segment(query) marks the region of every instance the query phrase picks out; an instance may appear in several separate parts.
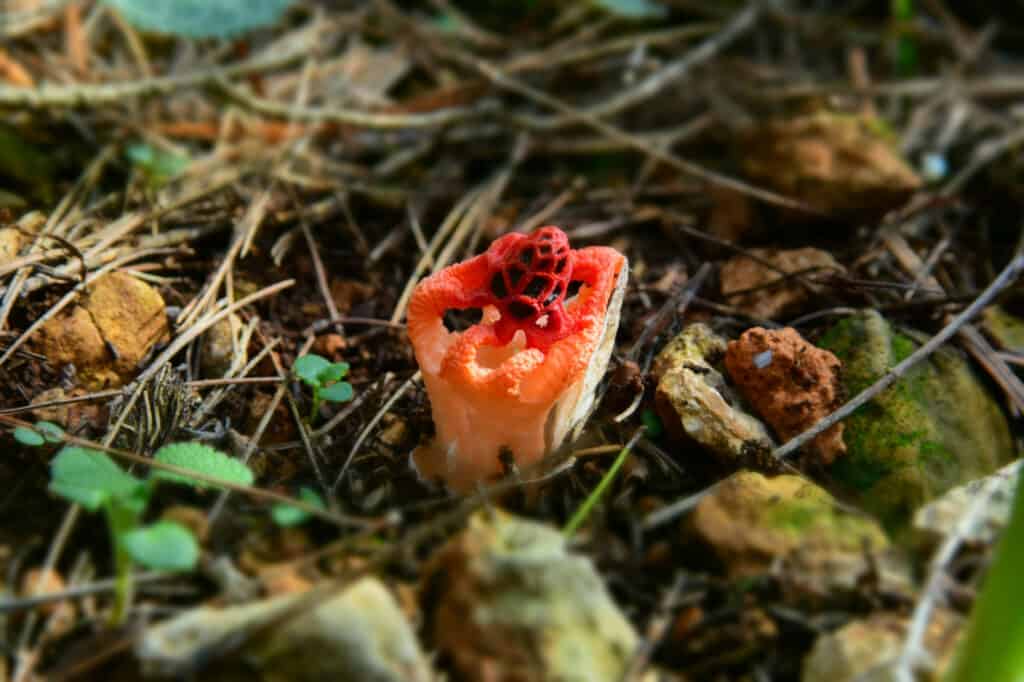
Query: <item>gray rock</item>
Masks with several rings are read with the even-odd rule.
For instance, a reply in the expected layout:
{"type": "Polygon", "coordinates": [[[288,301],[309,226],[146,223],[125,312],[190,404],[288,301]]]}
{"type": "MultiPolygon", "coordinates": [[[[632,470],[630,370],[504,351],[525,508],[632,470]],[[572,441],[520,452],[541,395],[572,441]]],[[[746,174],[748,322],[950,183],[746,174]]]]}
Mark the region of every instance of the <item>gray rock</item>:
{"type": "Polygon", "coordinates": [[[287,595],[223,609],[202,606],[146,629],[136,644],[136,653],[147,673],[179,676],[195,672],[206,662],[219,659],[218,675],[230,678],[255,671],[256,679],[268,682],[296,682],[329,680],[359,682],[428,682],[433,677],[410,624],[385,586],[375,578],[363,578],[336,595],[324,595],[319,591],[287,595]]]}
{"type": "Polygon", "coordinates": [[[990,476],[956,487],[919,509],[914,515],[913,528],[917,539],[922,545],[929,546],[939,543],[950,533],[966,513],[974,498],[990,480],[996,480],[996,487],[988,503],[982,511],[978,524],[967,531],[964,540],[969,543],[988,544],[994,542],[1008,521],[1014,494],[1018,483],[1022,461],[1018,460],[1004,467],[990,476]]]}
{"type": "Polygon", "coordinates": [[[497,511],[472,516],[467,529],[447,543],[431,560],[425,576],[423,596],[428,635],[434,646],[448,656],[460,679],[494,682],[618,682],[638,643],[638,635],[614,603],[589,559],[568,552],[562,534],[553,528],[497,511]]]}
{"type": "MultiPolygon", "coordinates": [[[[894,666],[902,651],[909,622],[903,615],[880,612],[863,619],[851,621],[836,631],[820,635],[804,661],[801,682],[899,682],[894,666]]],[[[930,666],[923,665],[916,680],[941,680],[944,672],[949,666],[961,626],[960,618],[946,610],[938,610],[925,634],[925,645],[929,655],[930,666]]]]}
{"type": "Polygon", "coordinates": [[[668,432],[678,438],[688,438],[711,451],[724,463],[738,465],[745,461],[751,452],[766,452],[773,446],[766,425],[740,407],[741,402],[715,365],[726,353],[727,342],[704,324],[691,325],[664,347],[655,360],[652,371],[657,380],[656,406],[668,432]]]}

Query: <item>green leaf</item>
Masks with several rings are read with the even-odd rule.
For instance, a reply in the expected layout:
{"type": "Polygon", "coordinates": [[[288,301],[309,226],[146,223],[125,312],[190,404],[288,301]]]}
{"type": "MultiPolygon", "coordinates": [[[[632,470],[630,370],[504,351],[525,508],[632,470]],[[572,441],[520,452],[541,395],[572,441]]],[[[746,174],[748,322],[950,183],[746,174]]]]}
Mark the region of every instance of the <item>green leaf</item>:
{"type": "Polygon", "coordinates": [[[159,521],[153,524],[130,531],[121,538],[124,548],[135,561],[149,569],[167,571],[189,571],[194,569],[199,557],[199,547],[191,531],[181,524],[170,521],[159,521]]]}
{"type": "MultiPolygon", "coordinates": [[[[241,485],[251,485],[254,479],[252,471],[242,462],[204,444],[193,442],[172,444],[161,447],[154,455],[154,460],[163,463],[186,469],[230,483],[241,485]]],[[[158,469],[152,473],[154,478],[187,484],[201,488],[215,485],[184,475],[158,469]]]]}
{"type": "Polygon", "coordinates": [[[338,382],[321,390],[319,395],[321,399],[330,402],[346,402],[352,400],[354,393],[351,385],[346,382],[338,382]]]}
{"type": "Polygon", "coordinates": [[[146,175],[150,183],[157,187],[162,186],[185,170],[189,163],[189,157],[158,148],[146,143],[136,143],[128,146],[125,151],[126,156],[146,175]]]}
{"type": "Polygon", "coordinates": [[[639,19],[662,18],[667,15],[667,9],[660,5],[649,0],[592,0],[596,5],[609,12],[628,19],[639,19]]]}
{"type": "Polygon", "coordinates": [[[228,37],[277,22],[293,0],[104,0],[106,4],[116,8],[128,22],[143,30],[194,38],[211,38],[228,37]]]}
{"type": "Polygon", "coordinates": [[[136,495],[145,484],[126,472],[104,453],[75,446],[65,446],[51,463],[51,491],[92,511],[96,510],[109,500],[117,498],[128,498],[136,495]]]}
{"type": "MultiPolygon", "coordinates": [[[[274,521],[280,526],[287,527],[301,524],[309,519],[310,515],[307,511],[291,505],[285,504],[278,504],[273,507],[271,514],[274,521]]],[[[325,503],[318,493],[308,487],[302,487],[299,493],[299,499],[309,504],[321,509],[325,509],[325,503]]]]}
{"type": "Polygon", "coordinates": [[[298,357],[295,361],[292,368],[295,375],[311,387],[318,387],[322,383],[319,378],[320,372],[325,371],[331,364],[327,359],[315,354],[308,354],[298,357]]]}
{"type": "Polygon", "coordinates": [[[332,363],[317,373],[317,378],[322,385],[337,381],[346,376],[349,370],[349,364],[342,362],[337,363],[332,363]]]}
{"type": "Polygon", "coordinates": [[[13,435],[16,441],[24,445],[32,447],[38,447],[44,445],[46,441],[43,435],[30,427],[19,426],[14,430],[13,435]]]}
{"type": "Polygon", "coordinates": [[[33,426],[37,431],[42,434],[46,441],[50,443],[59,443],[63,441],[64,433],[63,428],[56,424],[48,421],[39,421],[33,426]]]}

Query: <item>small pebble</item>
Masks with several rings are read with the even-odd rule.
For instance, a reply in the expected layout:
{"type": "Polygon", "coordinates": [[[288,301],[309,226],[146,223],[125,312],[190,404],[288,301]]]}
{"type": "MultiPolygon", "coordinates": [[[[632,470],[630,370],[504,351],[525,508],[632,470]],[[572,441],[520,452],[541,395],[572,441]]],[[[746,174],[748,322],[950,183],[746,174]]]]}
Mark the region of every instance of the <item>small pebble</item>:
{"type": "Polygon", "coordinates": [[[772,361],[772,350],[767,350],[757,354],[753,358],[753,364],[758,369],[763,369],[769,366],[772,361]]]}

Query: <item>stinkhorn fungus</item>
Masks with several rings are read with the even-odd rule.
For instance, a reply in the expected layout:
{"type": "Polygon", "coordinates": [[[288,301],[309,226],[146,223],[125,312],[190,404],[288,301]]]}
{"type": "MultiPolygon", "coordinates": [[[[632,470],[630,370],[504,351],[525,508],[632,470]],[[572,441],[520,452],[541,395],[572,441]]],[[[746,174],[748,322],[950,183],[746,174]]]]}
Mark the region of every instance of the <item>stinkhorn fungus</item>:
{"type": "Polygon", "coordinates": [[[510,453],[518,467],[529,466],[559,446],[572,429],[581,423],[592,407],[596,385],[606,369],[613,345],[628,271],[625,256],[606,246],[571,250],[565,233],[550,225],[528,235],[512,233],[495,240],[485,253],[444,269],[422,280],[414,291],[408,307],[408,331],[432,406],[437,437],[431,445],[418,448],[413,457],[421,477],[444,480],[452,490],[464,491],[503,472],[505,453],[510,453]],[[446,330],[443,317],[448,310],[481,309],[481,321],[462,332],[446,330]],[[570,289],[579,284],[579,292],[571,296],[570,289]]]}

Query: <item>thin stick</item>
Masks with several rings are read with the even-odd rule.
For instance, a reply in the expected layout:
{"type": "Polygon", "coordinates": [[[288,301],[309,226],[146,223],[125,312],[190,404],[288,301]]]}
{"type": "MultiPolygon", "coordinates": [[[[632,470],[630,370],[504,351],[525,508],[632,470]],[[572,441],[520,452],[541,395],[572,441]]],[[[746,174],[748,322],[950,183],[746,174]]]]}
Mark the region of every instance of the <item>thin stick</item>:
{"type": "Polygon", "coordinates": [[[82,396],[75,397],[30,404],[12,408],[0,409],[0,415],[8,415],[49,408],[114,397],[122,394],[121,389],[111,389],[82,396]]]}
{"type": "MultiPolygon", "coordinates": [[[[243,463],[247,463],[255,451],[262,436],[268,426],[273,415],[287,391],[287,383],[282,381],[278,386],[273,397],[261,417],[240,458],[243,463]]],[[[208,514],[208,527],[212,530],[227,502],[230,492],[225,489],[220,495],[208,514]]],[[[272,348],[274,344],[268,344],[264,350],[272,348]]]]}
{"type": "Polygon", "coordinates": [[[275,384],[285,380],[288,377],[282,376],[268,376],[266,377],[243,377],[195,380],[185,382],[189,387],[198,388],[251,384],[275,384]]]}
{"type": "MultiPolygon", "coordinates": [[[[318,288],[327,309],[329,318],[333,321],[341,318],[327,280],[326,270],[307,220],[300,216],[301,230],[312,260],[318,288]]],[[[336,332],[344,335],[344,327],[338,322],[334,322],[336,332]]],[[[292,191],[292,195],[298,203],[298,198],[292,191]]]]}
{"type": "Polygon", "coordinates": [[[630,348],[626,355],[629,360],[635,361],[642,350],[663,327],[670,314],[681,310],[685,311],[702,286],[704,281],[711,269],[711,263],[704,263],[698,270],[677,292],[670,296],[655,315],[645,323],[640,335],[630,348]]]}
{"type": "Polygon", "coordinates": [[[59,85],[48,83],[32,88],[27,88],[0,84],[0,106],[24,109],[43,109],[53,107],[68,108],[82,106],[101,106],[120,103],[135,98],[160,95],[165,96],[181,89],[216,84],[224,79],[242,77],[280,67],[304,57],[308,52],[315,36],[304,36],[305,39],[283,49],[268,50],[264,55],[243,61],[180,75],[156,77],[118,83],[59,85]]]}
{"type": "Polygon", "coordinates": [[[438,128],[466,121],[495,115],[499,111],[498,102],[489,101],[473,107],[454,107],[423,114],[376,113],[333,107],[294,106],[276,102],[255,96],[242,88],[231,84],[227,78],[220,78],[215,81],[218,88],[234,102],[244,108],[267,117],[285,119],[297,122],[356,126],[366,128],[387,130],[425,128],[438,128]]]}
{"type": "MultiPolygon", "coordinates": [[[[86,439],[71,436],[65,433],[60,440],[65,443],[103,452],[132,463],[172,473],[220,488],[245,494],[253,498],[265,500],[296,507],[325,520],[344,527],[366,528],[374,525],[374,521],[336,513],[274,491],[236,483],[199,472],[195,470],[170,464],[86,439]]],[[[0,416],[0,422],[15,426],[31,428],[30,423],[10,417],[0,416]]]]}
{"type": "Polygon", "coordinates": [[[680,572],[676,577],[671,587],[661,600],[658,611],[653,616],[645,636],[637,647],[629,664],[620,678],[621,682],[631,682],[643,680],[642,674],[654,650],[664,636],[672,620],[671,616],[676,603],[686,581],[686,572],[680,572]]]}
{"type": "MultiPolygon", "coordinates": [[[[55,570],[56,563],[81,513],[81,507],[73,503],[65,514],[55,537],[51,543],[42,567],[41,575],[48,575],[55,570]]],[[[17,666],[11,680],[18,682],[28,676],[38,660],[38,652],[27,651],[29,640],[38,618],[37,614],[33,612],[27,617],[20,633],[17,648],[17,666]]]]}
{"type": "Polygon", "coordinates": [[[273,295],[294,285],[295,280],[287,279],[261,289],[249,295],[226,307],[218,313],[204,317],[186,331],[178,336],[150,365],[137,379],[141,383],[156,373],[160,368],[194,339],[218,322],[244,307],[256,301],[273,295]]]}
{"type": "MultiPolygon", "coordinates": [[[[301,414],[297,402],[291,393],[285,392],[284,397],[288,404],[290,412],[298,430],[302,444],[316,476],[326,497],[329,491],[326,479],[320,466],[318,459],[319,450],[314,448],[310,435],[310,425],[301,414]]],[[[316,339],[312,336],[307,338],[298,353],[298,358],[306,354],[316,339]]],[[[284,372],[277,355],[270,357],[279,372],[284,372]]],[[[314,414],[310,418],[314,418],[318,415],[314,414]]]]}
{"type": "Polygon", "coordinates": [[[303,336],[314,335],[318,334],[328,329],[332,324],[339,323],[344,324],[383,327],[399,330],[405,329],[405,325],[401,323],[397,323],[382,319],[356,316],[339,315],[335,317],[327,318],[317,320],[304,329],[302,333],[303,336]]]}
{"type": "MultiPolygon", "coordinates": [[[[62,591],[41,593],[27,597],[15,598],[5,598],[0,601],[0,614],[12,613],[44,605],[112,591],[116,582],[116,578],[109,578],[95,581],[91,583],[72,586],[62,591]]],[[[133,580],[139,582],[151,582],[179,577],[165,572],[147,572],[133,575],[133,580]]]]}
{"type": "Polygon", "coordinates": [[[509,76],[492,63],[452,47],[433,45],[436,50],[461,65],[470,67],[497,85],[557,111],[574,120],[593,128],[606,136],[641,152],[681,172],[712,184],[732,189],[742,194],[756,198],[768,203],[815,215],[820,212],[799,201],[702,167],[692,162],[687,161],[667,150],[654,146],[642,137],[626,131],[605,121],[598,116],[571,106],[560,99],[509,76]]]}
{"type": "Polygon", "coordinates": [[[944,592],[943,587],[948,566],[963,542],[980,522],[990,500],[1002,481],[1000,476],[992,476],[976,494],[950,534],[946,538],[934,555],[930,564],[928,576],[921,598],[915,608],[903,646],[892,667],[893,675],[898,682],[913,682],[916,678],[914,671],[926,657],[923,642],[932,611],[944,592]]]}
{"type": "Polygon", "coordinates": [[[394,404],[408,390],[421,378],[421,372],[417,371],[386,401],[359,435],[352,447],[336,479],[331,487],[331,494],[334,495],[355,455],[366,438],[376,425],[394,404]]]}
{"type": "Polygon", "coordinates": [[[725,479],[721,479],[710,486],[653,512],[643,520],[642,525],[643,530],[650,530],[671,521],[692,509],[704,497],[718,488],[725,479]]]}
{"type": "MultiPolygon", "coordinates": [[[[696,67],[708,61],[754,26],[762,10],[762,2],[751,2],[716,32],[680,58],[671,62],[626,90],[589,108],[578,111],[589,116],[606,118],[643,102],[655,96],[667,87],[684,79],[696,67]]],[[[540,130],[551,130],[575,122],[575,117],[571,114],[535,120],[531,127],[540,130]]]]}

